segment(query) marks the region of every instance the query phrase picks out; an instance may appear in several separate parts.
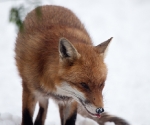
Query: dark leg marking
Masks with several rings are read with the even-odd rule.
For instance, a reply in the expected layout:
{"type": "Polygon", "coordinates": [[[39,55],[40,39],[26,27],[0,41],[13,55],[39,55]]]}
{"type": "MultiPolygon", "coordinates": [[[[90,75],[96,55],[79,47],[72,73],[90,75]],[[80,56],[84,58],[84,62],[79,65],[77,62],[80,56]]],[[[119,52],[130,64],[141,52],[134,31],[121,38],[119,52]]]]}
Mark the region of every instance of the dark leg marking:
{"type": "Polygon", "coordinates": [[[30,114],[28,109],[24,109],[23,112],[22,125],[33,125],[32,118],[30,114]]]}
{"type": "Polygon", "coordinates": [[[40,107],[38,115],[34,124],[35,125],[43,125],[42,117],[44,112],[44,108],[40,107]]]}
{"type": "Polygon", "coordinates": [[[64,121],[63,117],[62,119],[61,117],[61,125],[63,125],[64,121]]]}
{"type": "Polygon", "coordinates": [[[75,125],[77,113],[77,111],[76,111],[70,116],[72,117],[69,117],[66,121],[65,125],[75,125]]]}

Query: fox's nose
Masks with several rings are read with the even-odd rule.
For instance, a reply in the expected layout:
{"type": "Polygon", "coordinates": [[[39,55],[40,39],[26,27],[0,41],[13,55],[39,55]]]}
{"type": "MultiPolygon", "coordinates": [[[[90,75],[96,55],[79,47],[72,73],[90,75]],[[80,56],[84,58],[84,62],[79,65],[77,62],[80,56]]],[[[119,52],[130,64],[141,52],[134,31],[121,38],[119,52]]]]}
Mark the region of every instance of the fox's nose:
{"type": "Polygon", "coordinates": [[[103,113],[104,111],[104,109],[102,108],[97,108],[96,111],[97,114],[103,113]]]}

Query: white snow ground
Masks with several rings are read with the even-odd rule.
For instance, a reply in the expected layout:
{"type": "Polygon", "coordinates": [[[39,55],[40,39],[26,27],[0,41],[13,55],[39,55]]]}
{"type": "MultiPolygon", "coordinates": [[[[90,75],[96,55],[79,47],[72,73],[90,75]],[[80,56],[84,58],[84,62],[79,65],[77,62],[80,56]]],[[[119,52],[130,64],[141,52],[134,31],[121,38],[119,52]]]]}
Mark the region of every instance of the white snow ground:
{"type": "MultiPolygon", "coordinates": [[[[113,114],[121,117],[129,121],[133,125],[149,125],[150,123],[150,78],[150,33],[150,0],[94,0],[96,1],[88,0],[78,0],[74,1],[68,0],[43,0],[43,4],[55,4],[64,6],[69,8],[75,12],[85,25],[91,36],[95,45],[113,36],[114,38],[109,48],[108,54],[105,61],[107,63],[109,71],[108,72],[108,77],[104,91],[105,110],[113,114]]],[[[21,95],[22,91],[21,84],[21,80],[18,75],[15,65],[14,56],[14,48],[16,33],[15,26],[8,22],[9,11],[11,7],[17,5],[21,1],[16,1],[2,0],[0,2],[0,125],[19,125],[21,120],[21,95]]],[[[60,123],[58,111],[57,106],[51,101],[50,103],[46,125],[59,125],[60,123]]],[[[77,125],[85,124],[96,125],[91,120],[78,116],[77,125]]],[[[107,124],[112,125],[111,122],[107,124]]]]}

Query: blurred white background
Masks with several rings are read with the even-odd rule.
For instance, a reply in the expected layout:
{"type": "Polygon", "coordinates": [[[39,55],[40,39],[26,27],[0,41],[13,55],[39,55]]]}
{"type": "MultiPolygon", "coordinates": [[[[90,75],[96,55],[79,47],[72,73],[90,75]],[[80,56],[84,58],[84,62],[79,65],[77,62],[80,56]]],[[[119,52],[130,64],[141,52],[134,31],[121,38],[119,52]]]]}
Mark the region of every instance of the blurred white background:
{"type": "MultiPolygon", "coordinates": [[[[109,47],[109,50],[105,61],[108,66],[108,77],[104,91],[104,98],[105,110],[110,113],[121,117],[129,121],[133,125],[150,125],[150,72],[150,14],[150,0],[81,0],[72,1],[70,0],[42,0],[42,4],[51,4],[64,6],[72,10],[80,19],[84,24],[88,31],[95,45],[100,43],[111,37],[114,37],[109,47]]],[[[19,5],[26,2],[19,0],[0,0],[0,125],[4,124],[4,120],[7,125],[14,124],[5,121],[8,119],[12,119],[20,124],[21,110],[21,99],[22,93],[21,80],[18,74],[15,64],[14,55],[15,55],[14,50],[15,40],[17,35],[17,31],[15,25],[9,22],[9,12],[11,7],[19,5]]],[[[57,107],[51,100],[48,115],[46,125],[50,124],[56,125],[60,124],[59,116],[57,107]]],[[[78,117],[78,123],[84,118],[78,117]]]]}

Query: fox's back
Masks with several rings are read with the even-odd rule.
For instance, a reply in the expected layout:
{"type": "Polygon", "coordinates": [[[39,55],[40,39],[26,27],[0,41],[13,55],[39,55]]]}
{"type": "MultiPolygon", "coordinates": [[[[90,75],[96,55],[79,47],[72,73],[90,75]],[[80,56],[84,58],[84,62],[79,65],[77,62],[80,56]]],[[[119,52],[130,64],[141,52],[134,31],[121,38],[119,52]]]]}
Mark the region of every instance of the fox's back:
{"type": "Polygon", "coordinates": [[[48,29],[55,26],[63,26],[75,28],[79,29],[85,32],[86,32],[84,28],[84,27],[80,21],[73,12],[68,9],[67,9],[63,7],[50,5],[46,5],[46,6],[39,7],[29,13],[26,18],[24,24],[25,22],[25,27],[30,30],[32,29],[30,28],[32,28],[39,30],[40,28],[43,29],[45,28],[48,29]]]}
{"type": "Polygon", "coordinates": [[[81,40],[81,41],[86,43],[91,44],[90,38],[88,34],[83,25],[73,12],[68,9],[63,7],[50,5],[46,5],[46,6],[37,7],[37,8],[29,13],[26,17],[24,23],[24,27],[25,33],[27,33],[31,35],[34,35],[35,33],[39,33],[42,35],[46,35],[44,36],[48,38],[48,37],[52,39],[52,37],[64,37],[73,39],[73,38],[81,40]]]}

